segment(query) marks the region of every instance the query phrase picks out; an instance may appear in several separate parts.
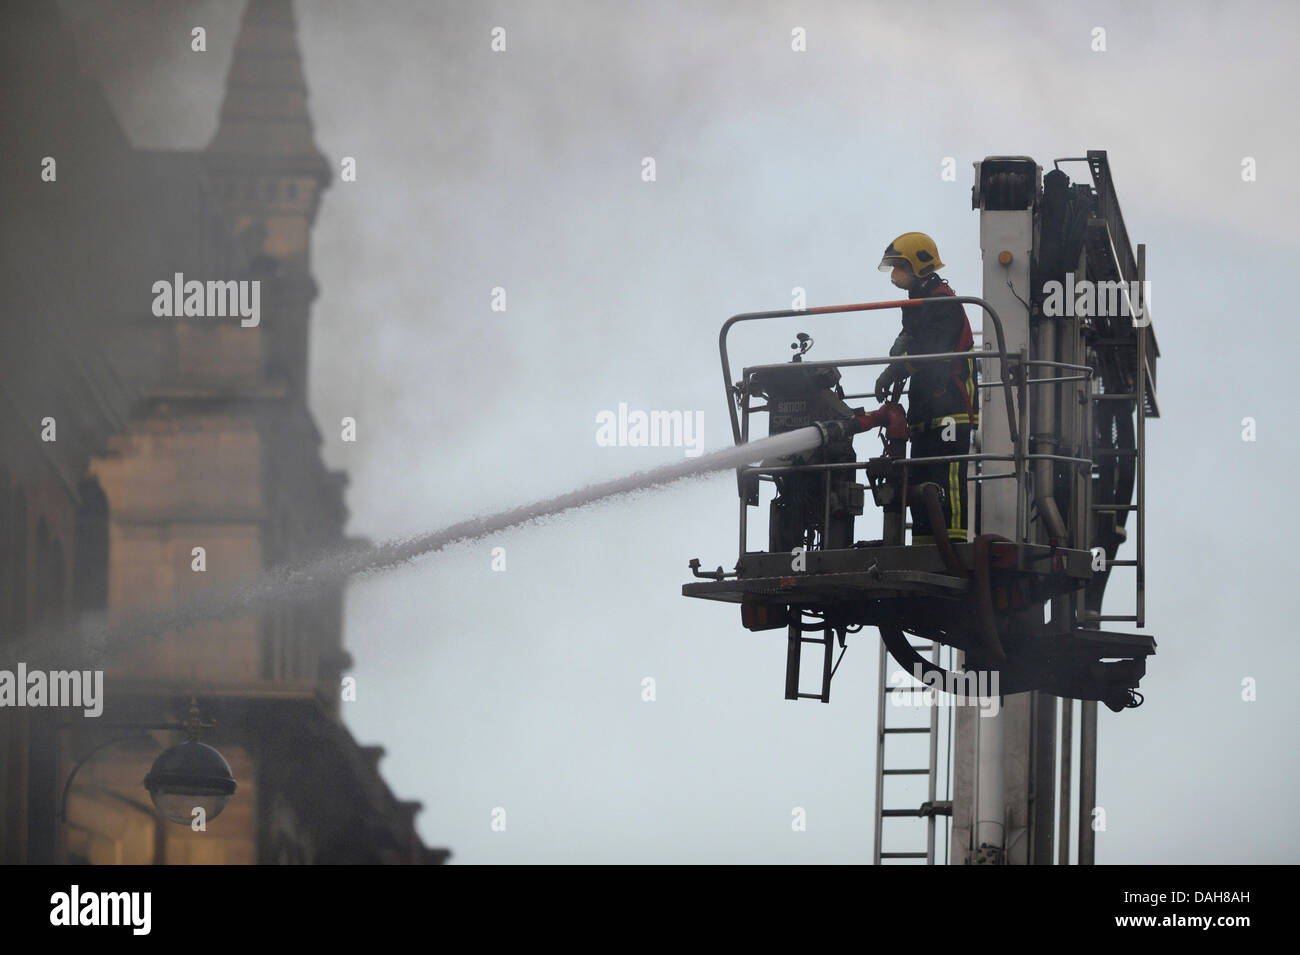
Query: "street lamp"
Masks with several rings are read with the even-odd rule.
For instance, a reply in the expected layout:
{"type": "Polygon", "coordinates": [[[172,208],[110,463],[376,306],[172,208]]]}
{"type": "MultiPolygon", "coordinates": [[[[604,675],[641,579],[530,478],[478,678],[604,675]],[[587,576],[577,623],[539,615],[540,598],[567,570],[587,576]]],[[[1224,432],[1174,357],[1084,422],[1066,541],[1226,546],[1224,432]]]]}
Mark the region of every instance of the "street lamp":
{"type": "Polygon", "coordinates": [[[158,757],[144,781],[145,788],[149,791],[155,806],[167,820],[188,826],[200,810],[205,821],[218,816],[237,787],[227,762],[217,749],[192,739],[164,750],[158,757]]]}
{"type": "Polygon", "coordinates": [[[143,781],[155,806],[167,820],[188,826],[199,813],[204,821],[217,818],[237,787],[228,763],[216,749],[198,741],[199,732],[216,724],[201,721],[196,700],[192,698],[186,720],[180,725],[190,739],[164,750],[158,757],[143,781]]]}
{"type": "MultiPolygon", "coordinates": [[[[107,724],[113,728],[143,730],[183,730],[190,739],[166,749],[158,756],[144,780],[144,785],[161,815],[169,821],[184,825],[190,825],[200,809],[204,821],[216,819],[238,787],[227,761],[215,748],[197,741],[200,731],[215,726],[214,722],[200,720],[197,699],[191,698],[187,718],[182,723],[141,723],[107,724]]],[[[75,774],[94,753],[124,738],[115,738],[97,746],[76,764],[64,787],[61,816],[66,822],[68,797],[75,774]]]]}

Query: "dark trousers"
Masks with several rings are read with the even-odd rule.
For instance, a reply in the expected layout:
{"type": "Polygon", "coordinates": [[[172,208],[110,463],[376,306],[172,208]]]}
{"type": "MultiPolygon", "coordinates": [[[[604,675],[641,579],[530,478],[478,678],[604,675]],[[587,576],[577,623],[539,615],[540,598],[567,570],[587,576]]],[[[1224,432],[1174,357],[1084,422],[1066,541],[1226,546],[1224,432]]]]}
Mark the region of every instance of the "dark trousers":
{"type": "MultiPolygon", "coordinates": [[[[939,487],[944,517],[950,540],[967,541],[967,460],[915,465],[908,468],[908,487],[913,488],[925,482],[932,482],[939,487]]],[[[959,424],[950,430],[951,441],[944,441],[944,428],[938,427],[912,433],[910,441],[910,457],[917,458],[969,454],[971,430],[969,424],[959,424]]],[[[912,507],[913,544],[932,544],[934,538],[928,515],[923,507],[912,507]]]]}

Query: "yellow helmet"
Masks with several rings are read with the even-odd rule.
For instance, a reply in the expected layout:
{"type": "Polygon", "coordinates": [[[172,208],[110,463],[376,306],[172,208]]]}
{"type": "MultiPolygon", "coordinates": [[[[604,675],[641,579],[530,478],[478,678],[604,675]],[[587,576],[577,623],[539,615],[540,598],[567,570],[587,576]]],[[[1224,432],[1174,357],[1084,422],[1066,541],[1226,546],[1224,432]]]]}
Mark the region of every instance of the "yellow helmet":
{"type": "Polygon", "coordinates": [[[928,235],[918,232],[910,232],[901,235],[891,242],[885,251],[879,267],[881,272],[890,272],[896,265],[907,264],[915,275],[921,278],[945,266],[939,258],[936,244],[928,235]]]}

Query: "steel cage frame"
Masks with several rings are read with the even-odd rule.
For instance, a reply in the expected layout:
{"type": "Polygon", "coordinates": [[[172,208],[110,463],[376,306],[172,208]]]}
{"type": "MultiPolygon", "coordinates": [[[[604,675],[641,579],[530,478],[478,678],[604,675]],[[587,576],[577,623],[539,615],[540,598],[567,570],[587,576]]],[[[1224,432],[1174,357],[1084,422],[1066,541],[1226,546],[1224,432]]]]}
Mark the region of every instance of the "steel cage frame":
{"type": "MultiPolygon", "coordinates": [[[[999,348],[939,353],[907,356],[909,363],[947,361],[956,358],[998,358],[999,380],[975,384],[977,388],[1001,388],[1007,415],[1013,454],[993,454],[984,452],[900,459],[897,463],[903,470],[903,497],[906,501],[909,467],[914,464],[948,461],[1001,461],[1014,463],[1013,471],[984,474],[978,471],[967,479],[977,482],[1011,477],[1016,479],[1017,495],[1016,542],[1018,567],[1023,567],[1023,545],[1028,532],[1025,493],[1028,461],[1049,460],[1064,462],[1075,468],[1088,467],[1090,475],[1093,459],[1052,454],[1030,453],[1024,445],[1026,435],[1019,426],[1028,386],[1084,380],[1090,382],[1096,372],[1091,366],[1029,359],[1023,349],[1015,356],[1007,354],[1001,320],[993,306],[977,296],[945,296],[938,304],[976,304],[992,319],[999,348]],[[1080,372],[1076,375],[1029,379],[1028,368],[1043,367],[1080,372]],[[1018,385],[1022,400],[1013,402],[1007,368],[1020,369],[1018,385]]],[[[909,299],[846,305],[733,314],[723,325],[719,334],[719,349],[733,435],[737,447],[748,442],[750,411],[749,398],[749,383],[754,372],[789,367],[789,362],[744,367],[738,393],[732,379],[726,342],[731,328],[739,322],[936,305],[936,299],[909,299]]],[[[858,470],[869,466],[867,461],[820,464],[742,467],[737,469],[738,480],[751,475],[772,481],[774,474],[823,471],[826,475],[826,509],[830,507],[829,487],[831,471],[845,469],[858,470]]],[[[857,367],[895,363],[899,355],[834,361],[801,362],[804,367],[857,367]]],[[[739,552],[742,557],[747,553],[748,507],[742,496],[739,519],[739,552]]],[[[845,395],[844,400],[874,396],[870,392],[845,395]]],[[[972,512],[972,525],[978,520],[978,494],[972,512]]],[[[822,526],[829,527],[829,513],[822,526]]]]}

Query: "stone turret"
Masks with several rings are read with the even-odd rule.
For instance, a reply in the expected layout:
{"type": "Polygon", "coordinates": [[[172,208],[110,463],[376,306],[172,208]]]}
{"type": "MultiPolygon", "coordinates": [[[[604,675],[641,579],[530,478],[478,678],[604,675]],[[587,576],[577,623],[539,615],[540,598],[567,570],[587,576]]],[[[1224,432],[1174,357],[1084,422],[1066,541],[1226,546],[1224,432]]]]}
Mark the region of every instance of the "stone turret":
{"type": "Polygon", "coordinates": [[[315,142],[292,8],[289,0],[249,0],[235,45],[216,134],[202,155],[218,199],[253,266],[249,277],[263,281],[263,301],[270,300],[279,320],[262,332],[267,338],[262,350],[266,378],[285,383],[299,397],[306,395],[309,309],[317,290],[310,272],[310,234],[323,190],[330,182],[330,167],[315,142]]]}

